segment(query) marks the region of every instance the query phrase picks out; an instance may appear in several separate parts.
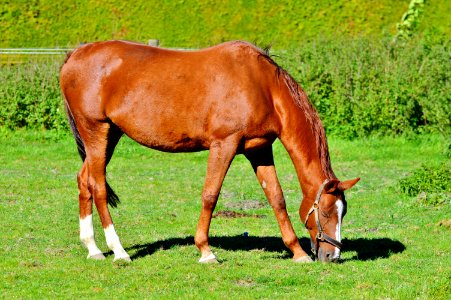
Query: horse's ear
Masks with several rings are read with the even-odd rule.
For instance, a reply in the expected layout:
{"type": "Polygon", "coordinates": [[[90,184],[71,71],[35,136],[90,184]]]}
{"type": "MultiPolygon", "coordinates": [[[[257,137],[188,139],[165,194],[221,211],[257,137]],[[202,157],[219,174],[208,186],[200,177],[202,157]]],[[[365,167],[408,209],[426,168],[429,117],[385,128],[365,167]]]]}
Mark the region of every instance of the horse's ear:
{"type": "Polygon", "coordinates": [[[344,191],[349,189],[353,187],[360,179],[361,178],[356,178],[354,179],[341,182],[339,182],[338,187],[339,190],[344,191]]]}
{"type": "Polygon", "coordinates": [[[324,187],[324,189],[325,193],[330,194],[331,194],[339,187],[340,181],[336,179],[331,179],[324,187]]]}

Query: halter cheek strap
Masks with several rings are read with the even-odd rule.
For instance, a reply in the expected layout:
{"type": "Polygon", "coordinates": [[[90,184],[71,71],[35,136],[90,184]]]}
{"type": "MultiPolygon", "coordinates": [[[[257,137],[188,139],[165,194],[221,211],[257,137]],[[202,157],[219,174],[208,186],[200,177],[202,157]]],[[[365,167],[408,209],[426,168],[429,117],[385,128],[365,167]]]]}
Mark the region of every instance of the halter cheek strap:
{"type": "Polygon", "coordinates": [[[319,216],[319,204],[321,197],[323,191],[325,186],[329,181],[329,179],[326,179],[322,184],[319,189],[314,202],[307,214],[304,224],[307,228],[307,223],[311,214],[314,212],[316,225],[317,225],[318,232],[315,238],[316,239],[315,248],[311,250],[316,256],[316,250],[318,247],[319,241],[325,242],[323,241],[325,241],[333,245],[339,249],[341,249],[342,245],[342,243],[334,239],[328,235],[324,232],[320,223],[319,216]]]}

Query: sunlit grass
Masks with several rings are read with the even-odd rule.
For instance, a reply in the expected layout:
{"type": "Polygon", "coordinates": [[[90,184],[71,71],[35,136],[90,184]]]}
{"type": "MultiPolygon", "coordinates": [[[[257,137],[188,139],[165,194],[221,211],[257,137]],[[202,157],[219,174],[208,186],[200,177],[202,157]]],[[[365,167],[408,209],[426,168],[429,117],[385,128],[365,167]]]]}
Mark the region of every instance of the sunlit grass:
{"type": "MultiPolygon", "coordinates": [[[[81,297],[118,298],[292,298],[399,298],[406,299],[419,298],[450,299],[451,256],[450,229],[439,222],[451,219],[449,206],[429,207],[399,193],[396,187],[399,180],[423,164],[445,162],[446,139],[433,136],[420,137],[416,140],[386,138],[349,141],[333,139],[329,142],[334,170],[340,179],[363,177],[358,185],[347,194],[348,210],[343,227],[344,245],[341,264],[294,264],[282,242],[276,220],[246,159],[240,155],[236,158],[225,181],[216,211],[231,210],[266,217],[214,218],[210,231],[212,248],[222,262],[217,265],[201,265],[197,263],[199,254],[193,240],[200,209],[200,197],[206,166],[207,152],[188,154],[168,154],[146,149],[127,139],[121,141],[108,169],[109,181],[123,202],[112,213],[116,228],[124,246],[134,260],[130,265],[115,265],[105,243],[99,220],[95,218],[98,246],[108,254],[105,261],[86,260],[87,252],[78,240],[78,204],[75,176],[81,164],[71,137],[58,137],[48,133],[26,132],[0,134],[0,247],[1,291],[4,298],[70,298],[81,297]],[[249,200],[258,201],[264,204],[252,209],[242,210],[231,205],[249,200]]],[[[276,166],[285,194],[290,215],[303,245],[308,250],[307,234],[297,215],[301,194],[291,162],[280,144],[275,143],[276,166]]]]}

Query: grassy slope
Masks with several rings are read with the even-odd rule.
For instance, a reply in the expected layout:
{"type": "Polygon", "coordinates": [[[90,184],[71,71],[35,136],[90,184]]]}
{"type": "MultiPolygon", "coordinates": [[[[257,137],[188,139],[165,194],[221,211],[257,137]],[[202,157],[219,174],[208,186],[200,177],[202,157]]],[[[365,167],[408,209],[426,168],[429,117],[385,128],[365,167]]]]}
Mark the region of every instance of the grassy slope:
{"type": "MultiPolygon", "coordinates": [[[[121,142],[109,167],[110,182],[122,199],[120,207],[112,212],[121,241],[135,260],[128,266],[112,264],[112,256],[101,262],[85,260],[86,251],[78,240],[78,224],[75,175],[80,165],[72,139],[68,137],[56,142],[51,134],[19,132],[1,136],[0,167],[0,222],[1,290],[4,298],[54,297],[69,298],[79,297],[190,298],[285,298],[298,299],[301,294],[303,298],[450,298],[451,250],[449,239],[450,229],[439,225],[439,221],[451,219],[449,207],[425,207],[416,205],[415,200],[404,197],[391,187],[401,178],[421,164],[445,162],[443,138],[423,137],[416,141],[400,139],[377,139],[346,141],[334,139],[330,141],[331,154],[335,171],[340,178],[363,177],[357,187],[348,193],[349,209],[344,224],[345,249],[343,255],[344,263],[331,265],[318,264],[300,265],[291,262],[281,240],[276,221],[269,205],[244,212],[268,216],[264,218],[213,219],[211,231],[213,248],[223,262],[218,265],[201,265],[197,263],[199,253],[192,242],[200,207],[199,196],[204,178],[206,153],[172,155],[145,149],[127,140],[121,142]],[[249,232],[249,238],[242,237],[245,231],[249,232]]],[[[263,195],[246,160],[240,155],[234,162],[224,184],[217,211],[227,209],[228,203],[236,204],[243,200],[256,199],[264,203],[263,195]]],[[[290,160],[280,145],[276,144],[276,162],[294,227],[307,247],[306,232],[298,218],[299,189],[290,160]]],[[[96,217],[97,240],[101,249],[107,249],[96,217]]]]}
{"type": "MultiPolygon", "coordinates": [[[[375,1],[366,0],[338,1],[305,1],[301,4],[297,1],[264,0],[220,1],[195,0],[173,1],[141,1],[127,2],[115,0],[103,1],[63,1],[43,0],[35,2],[21,0],[1,5],[0,22],[2,29],[0,43],[1,47],[74,46],[81,42],[110,39],[127,39],[145,42],[149,39],[160,39],[163,46],[176,47],[198,47],[218,43],[224,40],[243,39],[264,44],[273,43],[276,48],[283,47],[322,35],[333,36],[337,34],[352,35],[376,35],[393,34],[396,30],[395,26],[407,8],[409,1],[395,1],[391,0],[375,1]]],[[[442,24],[438,19],[435,24],[442,24]]]]}
{"type": "MultiPolygon", "coordinates": [[[[243,39],[264,44],[272,43],[275,48],[285,48],[290,45],[301,45],[305,40],[313,39],[318,36],[359,35],[381,36],[394,34],[397,26],[410,1],[383,0],[379,1],[361,0],[339,1],[305,1],[301,4],[297,1],[284,0],[226,1],[191,0],[175,1],[142,1],[126,2],[117,0],[99,1],[90,0],[78,1],[63,1],[43,0],[34,2],[23,0],[0,3],[0,25],[2,32],[0,39],[0,47],[35,47],[74,46],[81,42],[110,39],[127,39],[145,42],[149,39],[160,39],[163,46],[174,47],[200,47],[234,39],[243,39]]],[[[450,36],[451,20],[448,16],[451,6],[450,0],[427,0],[418,31],[450,36]]]]}

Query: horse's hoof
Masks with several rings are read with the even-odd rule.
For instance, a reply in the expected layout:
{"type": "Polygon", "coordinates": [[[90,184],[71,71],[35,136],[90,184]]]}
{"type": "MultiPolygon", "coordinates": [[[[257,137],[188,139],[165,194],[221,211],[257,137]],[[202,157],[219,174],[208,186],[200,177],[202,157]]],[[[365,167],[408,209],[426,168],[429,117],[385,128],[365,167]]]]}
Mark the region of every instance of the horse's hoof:
{"type": "Polygon", "coordinates": [[[99,260],[103,260],[105,259],[105,255],[104,257],[103,253],[99,253],[97,254],[90,256],[92,255],[88,255],[87,259],[88,257],[88,259],[99,260]]]}
{"type": "Polygon", "coordinates": [[[217,259],[215,258],[210,259],[200,261],[199,259],[199,263],[206,264],[217,264],[219,263],[217,259]]]}
{"type": "Polygon", "coordinates": [[[309,257],[311,256],[304,256],[294,259],[293,257],[293,261],[297,263],[311,263],[314,261],[309,257]]]}
{"type": "Polygon", "coordinates": [[[199,260],[199,263],[211,264],[212,263],[219,263],[216,258],[214,254],[212,252],[211,254],[205,257],[201,257],[199,260]]]}

